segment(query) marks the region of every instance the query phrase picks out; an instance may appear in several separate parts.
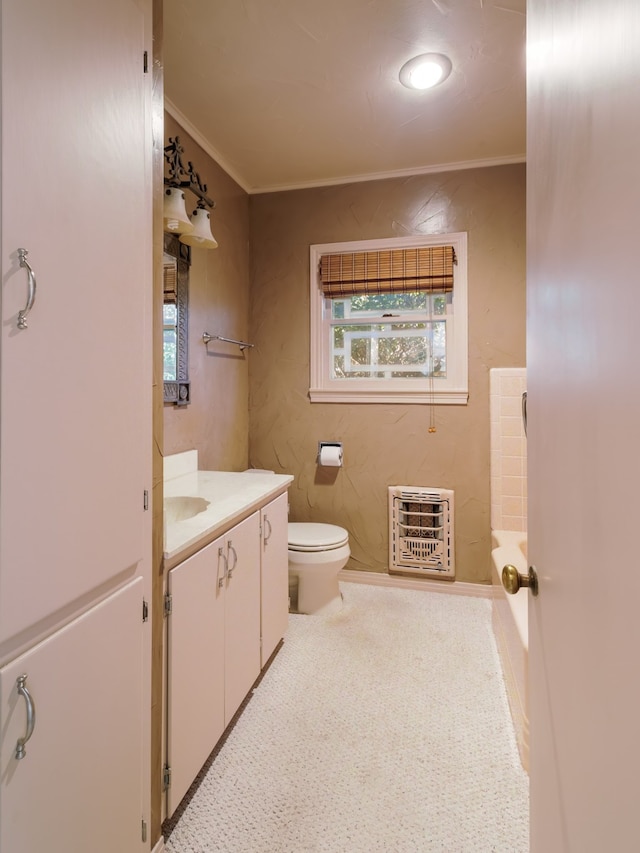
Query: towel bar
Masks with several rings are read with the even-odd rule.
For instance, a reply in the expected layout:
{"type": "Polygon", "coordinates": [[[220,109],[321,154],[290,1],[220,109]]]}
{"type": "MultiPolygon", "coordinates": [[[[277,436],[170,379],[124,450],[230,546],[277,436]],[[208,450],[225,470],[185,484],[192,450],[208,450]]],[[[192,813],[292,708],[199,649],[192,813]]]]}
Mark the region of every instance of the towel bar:
{"type": "Polygon", "coordinates": [[[251,348],[256,345],[246,342],[232,339],[217,335],[211,335],[205,331],[202,336],[202,339],[205,344],[207,344],[212,340],[217,340],[237,345],[243,352],[245,348],[251,348]]]}

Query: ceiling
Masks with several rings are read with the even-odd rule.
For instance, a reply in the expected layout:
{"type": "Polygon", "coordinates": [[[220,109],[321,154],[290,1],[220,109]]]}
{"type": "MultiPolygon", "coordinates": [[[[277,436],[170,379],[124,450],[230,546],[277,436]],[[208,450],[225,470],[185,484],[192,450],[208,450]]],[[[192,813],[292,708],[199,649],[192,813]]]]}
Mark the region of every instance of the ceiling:
{"type": "Polygon", "coordinates": [[[164,55],[166,108],[247,192],[260,192],[525,160],[525,0],[164,0],[164,55]],[[452,74],[441,86],[425,91],[410,90],[399,84],[398,71],[406,60],[425,52],[445,53],[453,62],[452,74]]]}

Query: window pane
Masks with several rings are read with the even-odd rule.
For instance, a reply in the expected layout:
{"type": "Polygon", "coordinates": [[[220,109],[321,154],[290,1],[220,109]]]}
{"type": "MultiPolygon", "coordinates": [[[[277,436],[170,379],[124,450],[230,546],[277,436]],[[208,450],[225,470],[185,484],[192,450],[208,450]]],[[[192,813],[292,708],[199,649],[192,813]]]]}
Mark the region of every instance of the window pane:
{"type": "Polygon", "coordinates": [[[163,325],[177,325],[177,305],[168,303],[163,303],[163,325]]]}
{"type": "Polygon", "coordinates": [[[163,353],[164,373],[163,378],[167,381],[173,381],[177,380],[177,366],[176,362],[177,342],[176,330],[167,330],[165,329],[163,333],[163,353]]]}
{"type": "Polygon", "coordinates": [[[425,292],[407,292],[405,293],[365,294],[331,300],[331,315],[333,319],[341,319],[351,317],[360,317],[373,314],[378,316],[385,313],[423,313],[428,310],[429,295],[425,292]]]}
{"type": "Polygon", "coordinates": [[[444,294],[432,296],[432,308],[431,313],[434,315],[442,315],[446,314],[447,305],[448,297],[444,294]]]}
{"type": "Polygon", "coordinates": [[[446,377],[446,321],[434,321],[425,323],[416,323],[334,326],[331,331],[332,379],[354,379],[358,378],[381,379],[393,378],[418,379],[431,376],[446,377]]]}
{"type": "Polygon", "coordinates": [[[414,336],[401,338],[395,337],[379,338],[378,343],[378,356],[379,362],[389,365],[401,365],[405,364],[420,365],[427,364],[427,341],[425,337],[414,336]]]}

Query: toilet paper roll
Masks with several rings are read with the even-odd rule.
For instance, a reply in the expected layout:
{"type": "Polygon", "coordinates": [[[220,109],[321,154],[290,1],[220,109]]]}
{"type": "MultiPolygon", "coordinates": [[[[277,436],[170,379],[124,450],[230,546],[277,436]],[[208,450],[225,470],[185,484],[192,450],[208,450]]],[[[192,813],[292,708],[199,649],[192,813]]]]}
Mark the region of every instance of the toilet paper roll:
{"type": "Polygon", "coordinates": [[[321,446],[319,462],[320,466],[335,467],[342,467],[342,449],[338,446],[329,446],[321,446]]]}

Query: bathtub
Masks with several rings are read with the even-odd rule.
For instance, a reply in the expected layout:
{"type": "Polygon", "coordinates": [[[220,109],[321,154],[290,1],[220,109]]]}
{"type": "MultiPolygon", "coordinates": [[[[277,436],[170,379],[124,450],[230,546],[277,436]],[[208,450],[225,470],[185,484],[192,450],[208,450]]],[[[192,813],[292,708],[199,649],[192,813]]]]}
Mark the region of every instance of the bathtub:
{"type": "Polygon", "coordinates": [[[510,562],[523,574],[528,573],[526,532],[492,530],[492,580],[494,591],[492,606],[492,623],[502,667],[522,765],[528,772],[529,766],[528,678],[528,589],[522,589],[514,595],[508,595],[501,584],[502,567],[510,562]]]}

